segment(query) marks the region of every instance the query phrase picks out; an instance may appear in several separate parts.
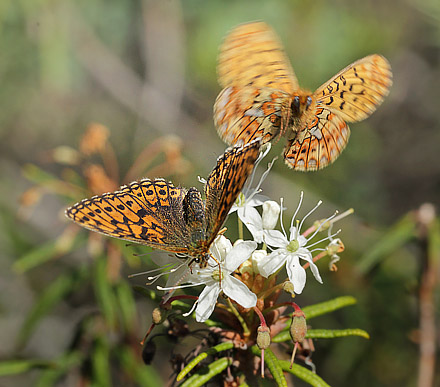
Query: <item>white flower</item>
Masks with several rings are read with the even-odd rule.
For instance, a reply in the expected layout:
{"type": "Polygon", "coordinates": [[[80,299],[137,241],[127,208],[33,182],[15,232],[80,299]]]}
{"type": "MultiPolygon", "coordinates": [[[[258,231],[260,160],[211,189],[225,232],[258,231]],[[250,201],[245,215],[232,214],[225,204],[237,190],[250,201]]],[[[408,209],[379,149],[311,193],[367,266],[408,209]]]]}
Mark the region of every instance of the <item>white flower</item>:
{"type": "Polygon", "coordinates": [[[244,210],[246,216],[242,220],[243,222],[251,233],[254,239],[258,243],[262,243],[263,239],[264,231],[273,229],[276,225],[280,211],[280,207],[278,203],[274,201],[268,200],[263,203],[263,208],[262,215],[254,208],[250,207],[246,207],[244,210]]]}
{"type": "MultiPolygon", "coordinates": [[[[260,216],[255,207],[262,205],[269,199],[268,197],[260,194],[261,190],[261,186],[271,169],[276,158],[270,163],[269,162],[267,170],[263,174],[259,182],[255,188],[251,188],[258,165],[267,154],[271,148],[271,144],[267,143],[263,152],[259,156],[256,162],[249,182],[240,194],[229,212],[230,213],[237,211],[238,216],[240,219],[246,226],[254,224],[256,218],[260,216]]],[[[259,243],[263,241],[260,239],[259,243]]]]}
{"type": "Polygon", "coordinates": [[[257,247],[257,243],[252,241],[244,241],[233,246],[230,241],[223,236],[219,236],[214,242],[211,247],[211,253],[218,263],[211,258],[206,268],[197,270],[196,275],[199,284],[205,284],[205,287],[199,297],[195,313],[197,322],[203,322],[210,317],[215,307],[218,296],[222,290],[226,296],[227,296],[245,308],[250,308],[256,305],[257,298],[255,294],[251,292],[245,284],[231,275],[238,267],[250,257],[252,253],[257,247]]]}
{"type": "MultiPolygon", "coordinates": [[[[300,258],[308,262],[314,276],[318,282],[323,283],[318,270],[314,262],[310,248],[321,241],[307,245],[314,237],[320,229],[322,224],[308,239],[299,233],[304,221],[322,202],[320,201],[303,219],[299,225],[295,226],[295,218],[303,201],[303,193],[301,192],[300,202],[291,222],[288,237],[283,227],[283,232],[276,230],[268,230],[264,231],[264,240],[267,245],[276,249],[269,254],[265,260],[259,261],[258,266],[259,271],[264,277],[268,277],[279,270],[285,263],[289,280],[293,283],[295,293],[299,294],[303,291],[306,281],[306,274],[305,270],[300,263],[300,258]]],[[[282,228],[282,213],[281,211],[280,219],[282,228]]],[[[326,220],[329,220],[336,215],[334,215],[326,220]]]]}

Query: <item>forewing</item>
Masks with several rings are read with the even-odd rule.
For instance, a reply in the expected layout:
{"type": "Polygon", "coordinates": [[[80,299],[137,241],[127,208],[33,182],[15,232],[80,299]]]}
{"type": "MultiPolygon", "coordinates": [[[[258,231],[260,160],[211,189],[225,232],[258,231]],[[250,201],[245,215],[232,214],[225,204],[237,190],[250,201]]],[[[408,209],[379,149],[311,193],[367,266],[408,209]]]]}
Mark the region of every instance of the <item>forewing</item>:
{"type": "Polygon", "coordinates": [[[209,176],[205,187],[206,203],[206,237],[208,246],[210,245],[222,226],[232,206],[237,198],[253,168],[255,162],[259,154],[259,150],[261,145],[260,139],[257,139],[245,145],[228,148],[222,156],[220,156],[214,169],[209,176]]]}
{"type": "Polygon", "coordinates": [[[222,87],[233,86],[240,88],[247,86],[252,86],[260,88],[267,87],[278,90],[282,90],[289,93],[298,88],[298,83],[296,77],[282,46],[277,36],[271,28],[264,22],[254,22],[236,26],[226,37],[220,48],[217,71],[219,82],[222,87]]]}
{"type": "Polygon", "coordinates": [[[389,62],[382,56],[376,54],[368,56],[353,63],[341,71],[331,79],[316,90],[315,94],[316,100],[333,112],[340,114],[341,118],[348,122],[354,122],[362,120],[366,118],[373,113],[387,95],[392,84],[392,74],[389,62]]]}
{"type": "Polygon", "coordinates": [[[214,121],[218,132],[221,138],[228,144],[235,144],[242,140],[244,144],[248,143],[261,136],[263,144],[278,137],[281,131],[282,123],[283,111],[288,108],[289,100],[289,95],[282,91],[264,88],[258,88],[251,86],[240,88],[230,86],[221,91],[216,100],[214,107],[214,121]]]}
{"type": "Polygon", "coordinates": [[[176,187],[162,179],[151,180],[144,179],[122,187],[119,191],[96,196],[82,201],[67,209],[66,214],[69,218],[85,228],[117,238],[147,245],[167,251],[185,253],[188,240],[188,231],[183,220],[182,202],[186,192],[183,188],[176,187]]]}
{"type": "Polygon", "coordinates": [[[293,138],[289,139],[284,150],[284,156],[286,164],[293,169],[301,171],[312,171],[324,168],[329,164],[335,161],[346,145],[348,141],[350,133],[349,127],[339,114],[335,114],[322,105],[317,104],[315,111],[308,121],[305,128],[300,131],[295,133],[293,138]]]}

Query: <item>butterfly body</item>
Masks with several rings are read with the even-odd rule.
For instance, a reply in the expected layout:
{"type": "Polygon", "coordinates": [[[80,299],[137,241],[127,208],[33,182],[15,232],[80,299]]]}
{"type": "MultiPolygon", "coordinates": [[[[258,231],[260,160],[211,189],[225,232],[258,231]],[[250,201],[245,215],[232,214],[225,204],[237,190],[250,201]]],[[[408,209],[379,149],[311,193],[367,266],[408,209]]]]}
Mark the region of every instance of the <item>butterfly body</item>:
{"type": "Polygon", "coordinates": [[[143,179],[122,187],[117,191],[85,199],[66,210],[66,216],[85,228],[110,236],[177,254],[181,257],[189,257],[203,266],[208,262],[210,247],[222,226],[231,208],[253,168],[254,163],[258,156],[261,143],[259,139],[248,144],[229,148],[217,161],[217,165],[208,177],[205,187],[205,201],[197,188],[184,189],[162,179],[143,179]]]}
{"type": "Polygon", "coordinates": [[[387,60],[379,55],[371,55],[357,61],[348,66],[313,92],[301,88],[279,41],[276,35],[268,25],[262,22],[255,22],[241,25],[233,29],[222,44],[218,62],[218,74],[219,82],[223,89],[217,98],[214,108],[214,121],[221,138],[230,145],[242,140],[246,142],[261,136],[263,142],[276,141],[284,134],[288,139],[284,151],[285,162],[293,169],[304,171],[315,170],[323,168],[335,160],[346,146],[350,134],[347,122],[356,122],[367,118],[377,107],[388,93],[392,83],[390,66],[387,60]]]}

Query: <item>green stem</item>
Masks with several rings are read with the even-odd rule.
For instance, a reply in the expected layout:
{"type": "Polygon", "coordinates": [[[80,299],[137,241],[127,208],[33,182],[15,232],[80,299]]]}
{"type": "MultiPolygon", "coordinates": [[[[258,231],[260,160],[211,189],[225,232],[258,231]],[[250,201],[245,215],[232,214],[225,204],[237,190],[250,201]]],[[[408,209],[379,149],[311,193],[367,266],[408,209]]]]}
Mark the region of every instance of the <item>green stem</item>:
{"type": "Polygon", "coordinates": [[[243,240],[244,236],[243,235],[243,223],[238,216],[237,214],[238,224],[238,229],[239,239],[243,240]]]}
{"type": "Polygon", "coordinates": [[[229,306],[230,311],[236,316],[240,323],[243,329],[243,334],[245,337],[250,335],[250,331],[246,323],[243,318],[237,310],[233,305],[230,299],[228,297],[227,301],[229,306]]]}

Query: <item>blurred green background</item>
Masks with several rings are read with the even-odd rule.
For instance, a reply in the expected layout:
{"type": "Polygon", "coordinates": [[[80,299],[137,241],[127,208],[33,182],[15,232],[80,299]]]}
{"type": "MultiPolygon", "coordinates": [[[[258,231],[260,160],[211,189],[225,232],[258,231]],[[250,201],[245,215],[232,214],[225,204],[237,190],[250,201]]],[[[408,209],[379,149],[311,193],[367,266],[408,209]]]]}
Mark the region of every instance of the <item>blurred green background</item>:
{"type": "MultiPolygon", "coordinates": [[[[33,0],[1,0],[0,5],[0,209],[0,343],[0,359],[41,359],[0,380],[1,385],[77,385],[85,375],[92,374],[97,385],[155,385],[153,381],[170,376],[169,353],[161,349],[151,368],[142,364],[137,343],[149,326],[152,303],[132,293],[130,286],[145,280],[127,280],[127,274],[142,270],[148,258],[135,260],[132,248],[94,238],[70,224],[63,215],[64,207],[94,192],[83,166],[101,162],[78,155],[78,147],[88,127],[94,122],[108,127],[111,152],[101,157],[115,187],[134,178],[166,176],[177,184],[200,187],[196,175],[207,176],[225,147],[212,125],[212,107],[219,88],[216,78],[217,49],[226,33],[238,23],[262,19],[278,32],[302,86],[313,90],[351,62],[374,52],[384,55],[392,63],[394,86],[382,106],[366,121],[351,125],[352,133],[348,146],[334,165],[315,173],[294,173],[279,158],[263,189],[274,201],[283,197],[291,217],[302,189],[306,195],[305,211],[319,199],[324,201],[317,217],[353,207],[356,214],[340,223],[345,249],[337,273],[329,273],[325,264],[320,266],[325,285],[310,282],[296,302],[302,306],[346,294],[354,295],[360,303],[329,319],[313,321],[326,327],[358,327],[369,331],[372,339],[351,338],[317,342],[313,360],[321,377],[333,386],[387,386],[420,385],[420,346],[427,321],[419,312],[424,301],[438,320],[438,223],[434,212],[440,198],[440,126],[438,117],[440,102],[440,4],[437,0],[353,1],[209,1],[33,0]],[[139,155],[141,176],[126,175],[139,155]],[[108,255],[116,257],[109,266],[108,255]]],[[[271,155],[280,153],[283,145],[277,144],[271,155]]]]}

